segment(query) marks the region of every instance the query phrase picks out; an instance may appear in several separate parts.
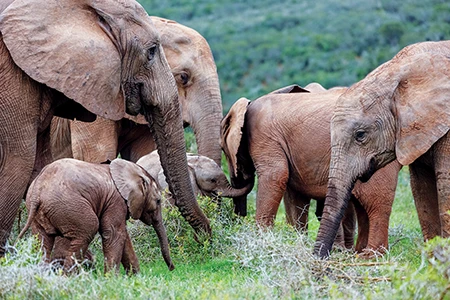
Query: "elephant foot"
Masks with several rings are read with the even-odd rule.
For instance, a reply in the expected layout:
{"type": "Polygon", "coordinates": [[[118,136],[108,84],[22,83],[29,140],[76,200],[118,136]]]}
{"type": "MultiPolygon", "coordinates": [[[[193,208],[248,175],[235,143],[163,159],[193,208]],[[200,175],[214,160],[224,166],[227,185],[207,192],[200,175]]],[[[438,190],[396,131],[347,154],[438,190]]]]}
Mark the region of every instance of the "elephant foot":
{"type": "Polygon", "coordinates": [[[383,247],[381,247],[376,250],[367,248],[364,249],[359,253],[357,255],[358,258],[367,260],[372,259],[379,258],[383,256],[386,253],[387,249],[383,247]]]}

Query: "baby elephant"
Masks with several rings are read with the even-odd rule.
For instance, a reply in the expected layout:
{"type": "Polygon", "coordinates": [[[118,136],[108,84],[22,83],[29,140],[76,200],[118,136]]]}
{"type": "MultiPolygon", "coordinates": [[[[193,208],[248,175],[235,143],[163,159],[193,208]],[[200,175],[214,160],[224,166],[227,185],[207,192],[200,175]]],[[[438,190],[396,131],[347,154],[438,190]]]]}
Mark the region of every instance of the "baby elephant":
{"type": "Polygon", "coordinates": [[[69,271],[74,263],[73,254],[77,260],[81,260],[86,252],[90,243],[98,231],[101,235],[105,260],[104,265],[105,272],[115,269],[118,273],[121,262],[127,273],[131,272],[135,273],[139,272],[139,263],[126,228],[126,221],[128,213],[133,219],[138,219],[148,225],[152,225],[158,236],[164,260],[170,270],[175,269],[170,257],[168,240],[162,217],[160,201],[161,195],[154,179],[141,167],[131,162],[121,159],[115,159],[109,165],[103,164],[95,164],[72,159],[60,159],[46,166],[31,184],[26,197],[26,204],[29,214],[26,226],[19,235],[20,239],[31,225],[33,234],[37,234],[39,239],[43,244],[44,253],[46,262],[56,259],[64,259],[64,271],[69,271]],[[53,249],[53,258],[51,254],[53,249]]]}
{"type": "MultiPolygon", "coordinates": [[[[195,194],[198,195],[214,197],[216,196],[231,197],[239,197],[247,194],[252,190],[252,185],[250,184],[240,189],[233,188],[229,183],[223,171],[214,160],[202,155],[192,154],[188,153],[187,157],[190,179],[195,194]]],[[[136,163],[145,169],[151,176],[157,180],[162,189],[166,189],[168,186],[160,162],[159,156],[157,150],[156,150],[140,158],[136,163]]],[[[173,205],[173,200],[169,194],[168,199],[173,205]]]]}

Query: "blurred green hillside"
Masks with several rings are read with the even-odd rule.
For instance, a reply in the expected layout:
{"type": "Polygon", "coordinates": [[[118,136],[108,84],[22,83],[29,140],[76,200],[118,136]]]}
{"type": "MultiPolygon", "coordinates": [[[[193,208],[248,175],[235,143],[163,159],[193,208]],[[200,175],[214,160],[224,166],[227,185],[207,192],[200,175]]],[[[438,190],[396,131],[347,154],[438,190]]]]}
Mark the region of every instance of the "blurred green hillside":
{"type": "Polygon", "coordinates": [[[222,0],[218,1],[208,0],[195,1],[183,0],[164,1],[156,0],[138,0],[146,9],[149,14],[171,19],[195,29],[207,39],[212,49],[218,69],[225,112],[241,96],[253,99],[277,88],[293,83],[305,85],[313,81],[319,82],[327,88],[340,85],[350,85],[362,78],[377,66],[393,57],[403,46],[420,41],[450,39],[450,2],[434,0],[377,0],[371,1],[359,0],[283,1],[275,0],[241,1],[222,0]]]}

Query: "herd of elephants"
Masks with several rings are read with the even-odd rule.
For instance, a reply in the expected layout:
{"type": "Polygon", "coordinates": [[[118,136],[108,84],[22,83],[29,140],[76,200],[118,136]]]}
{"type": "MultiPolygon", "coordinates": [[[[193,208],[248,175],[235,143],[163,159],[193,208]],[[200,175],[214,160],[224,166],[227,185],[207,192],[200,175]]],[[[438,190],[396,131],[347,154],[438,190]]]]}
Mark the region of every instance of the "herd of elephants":
{"type": "Polygon", "coordinates": [[[139,264],[126,228],[126,220],[129,216],[153,227],[159,239],[163,257],[170,271],[174,268],[161,212],[162,189],[169,188],[168,198],[194,230],[197,238],[211,235],[210,223],[196,201],[197,194],[233,198],[234,212],[241,216],[247,216],[247,196],[253,187],[257,175],[256,220],[259,226],[272,226],[281,200],[285,204],[287,222],[301,230],[307,230],[310,199],[318,200],[316,214],[321,221],[313,253],[320,258],[327,258],[334,244],[353,249],[367,257],[383,253],[388,247],[388,226],[399,172],[402,166],[409,166],[412,191],[424,239],[450,234],[450,41],[419,43],[407,46],[394,57],[351,86],[326,89],[316,82],[302,87],[291,83],[253,101],[241,97],[223,117],[218,75],[212,53],[206,40],[194,30],[170,20],[150,16],[135,0],[0,0],[0,258],[8,249],[7,242],[22,199],[26,199],[28,220],[19,237],[30,227],[42,243],[46,261],[59,260],[68,271],[77,259],[91,257],[88,247],[97,232],[101,233],[105,260],[105,271],[116,269],[122,264],[127,272],[139,272],[139,264]],[[186,125],[193,127],[199,154],[187,154],[184,135],[186,125]],[[230,184],[221,168],[222,150],[228,162],[230,184]],[[354,240],[356,227],[358,231],[356,246],[354,240]]]}

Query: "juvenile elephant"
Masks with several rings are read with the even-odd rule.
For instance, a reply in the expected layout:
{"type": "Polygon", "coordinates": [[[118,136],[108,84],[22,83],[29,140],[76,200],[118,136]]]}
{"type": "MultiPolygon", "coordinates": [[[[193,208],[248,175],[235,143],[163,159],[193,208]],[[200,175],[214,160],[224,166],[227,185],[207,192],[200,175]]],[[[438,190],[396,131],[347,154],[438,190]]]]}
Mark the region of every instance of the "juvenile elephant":
{"type": "MultiPolygon", "coordinates": [[[[247,194],[252,190],[252,185],[249,185],[241,189],[236,189],[231,186],[230,185],[223,171],[213,160],[208,157],[200,155],[187,153],[187,157],[190,179],[195,194],[200,195],[214,197],[220,196],[227,197],[239,197],[247,194]]],[[[163,190],[167,188],[167,184],[157,150],[156,150],[140,158],[137,162],[137,164],[144,168],[152,177],[156,179],[163,190]]],[[[169,200],[172,204],[174,201],[170,195],[169,200]]]]}
{"type": "MultiPolygon", "coordinates": [[[[329,128],[334,106],[339,96],[346,91],[346,88],[337,88],[310,93],[297,86],[291,86],[264,96],[250,103],[243,97],[235,103],[222,121],[222,145],[228,161],[232,183],[236,188],[253,183],[255,170],[258,177],[258,186],[256,204],[256,222],[265,226],[272,225],[282,197],[284,198],[288,223],[301,228],[307,228],[308,206],[311,198],[316,199],[320,208],[326,196],[330,156],[330,132],[329,128]]],[[[400,164],[394,162],[379,171],[368,183],[358,182],[352,192],[352,197],[358,217],[358,238],[356,246],[357,251],[368,249],[381,251],[388,246],[388,228],[391,209],[394,198],[400,164]]],[[[246,215],[246,197],[235,198],[235,212],[242,215],[246,215]]],[[[353,246],[353,237],[351,223],[346,227],[351,230],[344,234],[346,247],[353,246]]],[[[348,211],[348,216],[350,221],[352,212],[348,211]]]]}
{"type": "Polygon", "coordinates": [[[110,165],[89,163],[73,159],[61,159],[46,166],[31,184],[26,197],[26,204],[29,214],[27,222],[19,237],[23,236],[31,225],[33,234],[37,234],[43,245],[45,258],[47,262],[60,258],[64,260],[64,268],[67,272],[74,264],[73,253],[77,259],[82,259],[96,233],[99,232],[102,237],[103,250],[105,259],[104,265],[106,273],[115,268],[118,272],[121,262],[127,272],[137,273],[139,269],[139,264],[126,228],[126,221],[128,213],[134,219],[138,219],[148,225],[152,225],[156,232],[159,239],[163,257],[169,269],[173,270],[174,266],[170,258],[168,240],[162,218],[161,207],[161,194],[155,180],[141,167],[131,162],[121,159],[114,159],[110,165]],[[57,237],[59,242],[54,244],[57,237]]]}
{"type": "Polygon", "coordinates": [[[145,10],[134,0],[111,1],[69,0],[2,0],[0,4],[0,210],[0,257],[4,255],[6,242],[11,230],[20,202],[31,179],[43,166],[52,161],[49,128],[53,115],[85,121],[94,120],[96,115],[115,120],[121,120],[126,113],[132,115],[143,114],[149,124],[159,148],[163,167],[166,171],[170,188],[177,199],[181,213],[196,231],[210,232],[209,222],[198,206],[188,179],[185,142],[176,84],[162,49],[160,36],[145,10]]]}
{"type": "Polygon", "coordinates": [[[450,137],[448,133],[450,126],[450,41],[418,43],[405,47],[394,58],[378,67],[340,96],[331,120],[331,160],[327,196],[322,220],[313,253],[321,257],[328,256],[341,218],[351,196],[351,191],[357,179],[367,180],[377,170],[396,159],[403,165],[409,165],[411,177],[411,186],[423,234],[425,241],[438,235],[450,237],[450,175],[450,137]]]}
{"type": "MultiPolygon", "coordinates": [[[[211,50],[207,42],[197,31],[173,21],[157,17],[150,17],[161,36],[161,43],[177,85],[184,125],[192,127],[196,138],[199,154],[212,158],[219,166],[221,162],[220,131],[220,122],[222,118],[222,107],[219,81],[216,67],[211,50]]],[[[135,162],[141,157],[156,149],[155,141],[143,118],[125,118],[119,121],[115,121],[98,118],[95,122],[90,123],[54,118],[52,122],[52,150],[54,154],[54,159],[65,157],[71,157],[85,161],[99,163],[114,159],[120,152],[121,158],[135,162]]]]}

